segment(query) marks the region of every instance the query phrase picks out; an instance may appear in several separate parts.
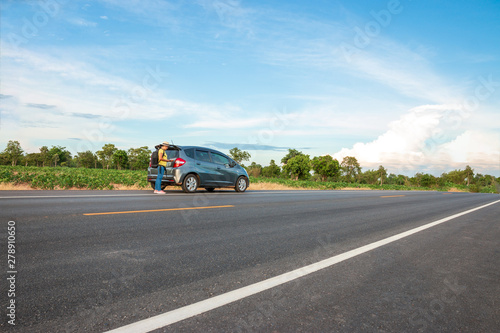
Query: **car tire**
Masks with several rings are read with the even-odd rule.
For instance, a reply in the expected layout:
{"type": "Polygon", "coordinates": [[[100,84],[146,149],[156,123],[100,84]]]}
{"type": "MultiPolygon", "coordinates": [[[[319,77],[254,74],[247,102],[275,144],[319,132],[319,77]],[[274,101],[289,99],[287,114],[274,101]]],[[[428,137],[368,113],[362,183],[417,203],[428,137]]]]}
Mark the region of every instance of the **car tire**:
{"type": "Polygon", "coordinates": [[[246,177],[242,176],[240,176],[237,181],[235,187],[235,191],[238,192],[245,192],[248,187],[248,181],[246,177]]]}
{"type": "Polygon", "coordinates": [[[206,188],[204,189],[208,192],[214,192],[215,188],[210,188],[212,187],[208,188],[206,188]]]}
{"type": "Polygon", "coordinates": [[[198,178],[197,176],[193,174],[190,174],[185,177],[183,182],[182,184],[182,188],[185,193],[195,193],[198,187],[198,178]]]}

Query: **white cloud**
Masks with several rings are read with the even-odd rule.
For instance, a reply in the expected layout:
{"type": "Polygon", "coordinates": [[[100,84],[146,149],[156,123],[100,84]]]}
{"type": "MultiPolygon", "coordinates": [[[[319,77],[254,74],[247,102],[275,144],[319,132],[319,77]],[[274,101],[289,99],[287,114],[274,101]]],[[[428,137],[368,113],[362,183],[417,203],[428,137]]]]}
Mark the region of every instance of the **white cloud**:
{"type": "Polygon", "coordinates": [[[436,155],[441,158],[441,163],[448,163],[455,166],[461,166],[468,164],[477,169],[495,169],[500,170],[500,133],[496,132],[480,132],[468,130],[449,143],[445,143],[439,147],[436,155]]]}
{"type": "MultiPolygon", "coordinates": [[[[223,107],[171,98],[151,79],[134,82],[97,69],[91,63],[84,63],[62,54],[58,57],[22,49],[16,50],[9,48],[7,44],[2,44],[2,70],[0,74],[2,85],[2,95],[10,98],[3,98],[1,107],[2,117],[0,138],[2,142],[21,137],[23,146],[30,151],[34,147],[33,143],[41,140],[59,142],[68,138],[79,138],[90,142],[99,141],[123,142],[123,137],[118,137],[121,127],[136,121],[161,121],[177,117],[183,125],[210,119],[226,120],[225,116],[238,113],[234,107],[228,106],[223,107]]],[[[144,69],[144,75],[160,75],[154,68],[150,72],[144,69]]]]}
{"type": "Polygon", "coordinates": [[[27,104],[31,103],[57,106],[62,112],[83,113],[112,118],[119,118],[123,120],[168,118],[174,115],[218,115],[217,107],[165,97],[165,92],[159,89],[160,83],[154,80],[161,80],[165,74],[157,69],[145,69],[141,80],[134,82],[97,69],[90,64],[43,54],[37,54],[28,50],[9,48],[7,44],[2,44],[2,69],[1,76],[3,85],[2,93],[20,97],[20,104],[27,104]]]}
{"type": "Polygon", "coordinates": [[[467,165],[476,168],[476,172],[495,173],[499,172],[500,144],[500,134],[495,132],[483,132],[463,129],[466,119],[462,115],[460,107],[455,105],[425,105],[411,110],[400,118],[389,125],[390,129],[371,142],[354,144],[352,148],[345,148],[333,155],[340,161],[346,156],[355,156],[364,168],[375,168],[382,165],[394,173],[412,174],[417,171],[426,171],[437,175],[458,168],[463,168],[467,165]]]}
{"type": "Polygon", "coordinates": [[[4,82],[13,82],[13,77],[9,78],[6,73],[18,74],[14,77],[25,78],[29,81],[36,80],[38,74],[41,81],[35,83],[42,83],[47,80],[47,73],[52,77],[59,78],[72,85],[85,83],[86,85],[104,87],[111,89],[125,89],[129,87],[130,83],[123,79],[98,70],[94,68],[89,64],[75,59],[68,61],[61,56],[57,57],[41,53],[36,53],[26,49],[16,48],[12,48],[6,43],[2,43],[2,74],[5,78],[4,82]]]}
{"type": "MultiPolygon", "coordinates": [[[[262,62],[276,66],[306,68],[332,74],[333,83],[335,77],[340,78],[340,85],[356,80],[360,86],[364,84],[370,84],[373,91],[377,88],[388,87],[400,97],[408,97],[421,99],[428,103],[444,104],[452,100],[456,93],[451,89],[453,85],[445,80],[437,72],[430,62],[429,50],[424,45],[408,46],[408,43],[399,43],[385,37],[382,33],[371,39],[369,44],[365,47],[359,48],[353,46],[354,30],[340,22],[330,21],[324,22],[292,15],[284,16],[282,12],[279,18],[266,16],[266,23],[257,34],[261,43],[257,55],[262,62]],[[342,47],[347,44],[351,44],[352,51],[351,57],[346,57],[342,47]]],[[[359,93],[357,90],[350,93],[359,93]]]]}
{"type": "Polygon", "coordinates": [[[431,103],[442,104],[450,103],[456,93],[450,89],[452,85],[441,77],[429,63],[427,51],[421,46],[411,48],[378,35],[367,47],[362,49],[354,48],[352,56],[347,58],[342,50],[343,42],[333,53],[337,60],[336,65],[355,76],[370,80],[391,88],[403,95],[423,99],[431,103]]]}

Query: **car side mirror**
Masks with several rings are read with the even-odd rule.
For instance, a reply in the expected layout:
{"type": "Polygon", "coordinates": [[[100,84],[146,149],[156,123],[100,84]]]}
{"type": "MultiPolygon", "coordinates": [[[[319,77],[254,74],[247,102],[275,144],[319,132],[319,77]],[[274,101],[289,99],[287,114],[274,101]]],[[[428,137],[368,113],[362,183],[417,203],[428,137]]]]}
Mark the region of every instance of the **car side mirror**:
{"type": "Polygon", "coordinates": [[[232,161],[231,161],[229,165],[231,168],[235,167],[236,166],[236,162],[232,161]]]}

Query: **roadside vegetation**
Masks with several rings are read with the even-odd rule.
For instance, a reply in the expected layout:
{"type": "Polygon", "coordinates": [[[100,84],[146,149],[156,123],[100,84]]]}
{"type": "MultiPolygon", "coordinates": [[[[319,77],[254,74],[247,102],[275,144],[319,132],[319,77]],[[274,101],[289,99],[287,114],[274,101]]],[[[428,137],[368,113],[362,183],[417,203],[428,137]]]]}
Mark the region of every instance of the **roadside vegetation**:
{"type": "MultiPolygon", "coordinates": [[[[251,159],[250,154],[235,147],[228,152],[231,157],[246,168],[250,176],[250,184],[259,184],[261,188],[273,188],[273,185],[290,188],[330,190],[347,189],[410,190],[462,191],[466,192],[499,193],[500,187],[500,179],[490,175],[476,174],[469,165],[462,170],[453,170],[438,177],[424,173],[417,173],[412,177],[390,173],[381,164],[378,168],[364,171],[355,157],[347,156],[340,162],[328,155],[311,158],[296,149],[289,149],[288,154],[282,158],[279,165],[272,159],[267,167],[253,162],[247,167],[243,163],[251,159]]],[[[125,188],[144,189],[151,188],[146,179],[151,151],[148,147],[132,148],[126,151],[118,149],[112,144],[106,144],[97,152],[78,152],[74,157],[64,146],[41,147],[40,152],[25,154],[18,141],[9,141],[6,148],[0,154],[0,185],[27,186],[34,189],[113,189],[125,188]]]]}
{"type": "Polygon", "coordinates": [[[49,167],[17,166],[0,166],[0,183],[16,185],[28,185],[30,188],[51,190],[56,189],[83,189],[110,190],[120,188],[150,188],[149,184],[146,180],[146,171],[142,170],[91,169],[79,167],[72,168],[66,167],[49,167]]]}
{"type": "Polygon", "coordinates": [[[250,176],[250,183],[254,185],[257,184],[278,184],[290,188],[314,190],[388,190],[407,190],[430,191],[438,191],[469,192],[494,193],[499,193],[498,188],[493,185],[489,186],[479,187],[475,185],[461,185],[448,182],[441,186],[425,187],[427,186],[385,184],[381,185],[377,184],[347,183],[346,182],[326,181],[300,180],[295,180],[276,178],[254,177],[250,176]]]}

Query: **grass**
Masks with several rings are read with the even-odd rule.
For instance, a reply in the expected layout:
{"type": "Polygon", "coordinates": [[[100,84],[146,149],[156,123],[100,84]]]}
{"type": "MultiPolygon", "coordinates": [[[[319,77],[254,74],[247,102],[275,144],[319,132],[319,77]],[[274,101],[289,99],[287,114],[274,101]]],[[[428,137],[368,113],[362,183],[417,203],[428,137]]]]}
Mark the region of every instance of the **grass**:
{"type": "Polygon", "coordinates": [[[498,193],[496,188],[492,186],[479,187],[474,185],[469,186],[459,185],[452,183],[448,183],[440,187],[421,187],[417,186],[395,185],[386,184],[382,185],[372,184],[364,184],[340,182],[320,182],[304,180],[298,180],[298,181],[287,179],[278,178],[250,177],[250,184],[271,184],[293,189],[336,190],[346,189],[355,190],[407,190],[430,191],[440,191],[467,192],[498,193]]]}
{"type": "MultiPolygon", "coordinates": [[[[42,189],[46,190],[65,189],[81,189],[102,190],[125,189],[149,189],[150,186],[146,179],[147,175],[147,170],[116,170],[57,167],[0,166],[0,190],[19,189],[42,189]]],[[[293,189],[316,190],[337,190],[346,189],[357,190],[425,190],[497,193],[497,189],[493,186],[480,187],[476,185],[467,186],[448,183],[438,188],[434,187],[430,188],[424,187],[397,185],[379,185],[338,182],[321,182],[302,180],[297,181],[279,178],[250,177],[250,190],[280,190],[293,189]]]]}

